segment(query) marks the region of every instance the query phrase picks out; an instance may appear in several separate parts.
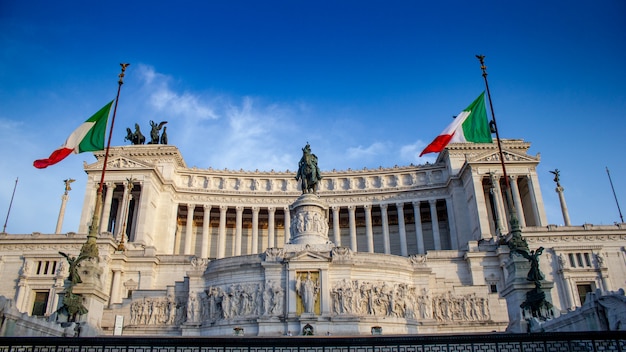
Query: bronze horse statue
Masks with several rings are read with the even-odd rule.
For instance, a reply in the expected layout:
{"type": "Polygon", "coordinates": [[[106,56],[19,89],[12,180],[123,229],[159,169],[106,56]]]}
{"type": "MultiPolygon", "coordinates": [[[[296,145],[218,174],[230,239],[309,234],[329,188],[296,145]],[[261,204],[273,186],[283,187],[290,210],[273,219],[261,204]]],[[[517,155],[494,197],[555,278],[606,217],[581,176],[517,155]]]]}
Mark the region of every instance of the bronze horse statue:
{"type": "Polygon", "coordinates": [[[141,132],[138,124],[135,124],[135,132],[133,133],[130,128],[127,128],[127,135],[124,140],[128,140],[129,141],[134,145],[144,144],[146,139],[144,135],[141,132]]]}
{"type": "Polygon", "coordinates": [[[303,154],[300,160],[296,177],[296,180],[300,179],[302,191],[302,193],[317,193],[318,183],[322,178],[317,164],[318,160],[316,155],[311,153],[310,145],[308,144],[303,149],[302,147],[303,154]]]}

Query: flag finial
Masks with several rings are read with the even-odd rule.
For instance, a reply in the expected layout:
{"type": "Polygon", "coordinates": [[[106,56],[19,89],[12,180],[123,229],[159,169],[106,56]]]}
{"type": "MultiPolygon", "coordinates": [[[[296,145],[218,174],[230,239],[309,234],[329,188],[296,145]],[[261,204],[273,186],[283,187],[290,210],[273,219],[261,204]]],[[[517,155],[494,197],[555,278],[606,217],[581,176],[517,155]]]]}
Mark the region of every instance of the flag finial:
{"type": "Polygon", "coordinates": [[[483,55],[477,54],[479,55],[475,55],[476,57],[479,61],[481,65],[481,69],[483,73],[483,77],[486,77],[487,75],[486,68],[487,68],[484,63],[485,56],[483,55]]]}
{"type": "Polygon", "coordinates": [[[120,63],[121,68],[122,72],[119,75],[119,80],[118,82],[120,85],[123,84],[123,79],[125,75],[125,72],[126,68],[131,64],[127,63],[120,63]]]}

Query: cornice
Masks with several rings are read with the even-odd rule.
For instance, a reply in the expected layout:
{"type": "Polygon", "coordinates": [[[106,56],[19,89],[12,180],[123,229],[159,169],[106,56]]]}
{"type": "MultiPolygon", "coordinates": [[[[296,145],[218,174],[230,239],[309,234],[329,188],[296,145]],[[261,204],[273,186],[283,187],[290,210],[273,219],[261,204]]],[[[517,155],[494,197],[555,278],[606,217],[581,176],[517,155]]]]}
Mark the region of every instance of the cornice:
{"type": "MultiPolygon", "coordinates": [[[[176,146],[170,145],[131,145],[129,146],[118,146],[110,148],[108,158],[111,159],[121,156],[136,160],[141,160],[151,164],[155,164],[161,161],[174,161],[177,167],[182,168],[187,168],[186,164],[180,152],[176,146]]],[[[94,152],[94,155],[98,161],[103,160],[105,155],[105,150],[94,152]]]]}
{"type": "Polygon", "coordinates": [[[617,225],[597,226],[579,226],[558,227],[551,225],[544,227],[536,227],[526,228],[522,230],[522,236],[526,239],[528,243],[537,245],[550,244],[550,247],[555,247],[565,246],[569,248],[573,246],[584,246],[589,247],[589,243],[623,246],[624,241],[626,241],[626,231],[622,223],[617,225]]]}

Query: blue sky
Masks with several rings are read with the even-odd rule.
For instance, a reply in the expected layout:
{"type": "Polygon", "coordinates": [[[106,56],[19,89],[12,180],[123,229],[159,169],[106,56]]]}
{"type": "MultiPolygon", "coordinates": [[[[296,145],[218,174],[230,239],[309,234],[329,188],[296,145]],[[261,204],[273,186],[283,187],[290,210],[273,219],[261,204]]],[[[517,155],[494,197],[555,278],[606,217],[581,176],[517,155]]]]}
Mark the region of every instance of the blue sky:
{"type": "Polygon", "coordinates": [[[437,154],[417,155],[461,111],[485,89],[476,53],[486,55],[489,82],[501,137],[523,139],[531,143],[530,154],[542,153],[538,172],[549,223],[563,224],[550,170],[559,169],[572,223],[612,224],[620,219],[605,168],[610,170],[618,199],[626,211],[626,113],[626,4],[623,0],[583,1],[290,1],[57,1],[4,0],[0,4],[0,216],[4,223],[16,178],[20,178],[7,225],[7,233],[54,232],[66,178],[74,178],[62,231],[77,231],[86,182],[82,163],[96,161],[92,154],[70,155],[65,161],[43,170],[34,169],[32,161],[48,156],[82,122],[115,97],[120,62],[131,62],[123,85],[111,145],[125,145],[125,129],[137,123],[148,133],[150,120],[167,121],[169,143],[177,146],[190,167],[243,170],[295,170],[301,149],[309,141],[323,171],[385,167],[433,162],[437,154]]]}

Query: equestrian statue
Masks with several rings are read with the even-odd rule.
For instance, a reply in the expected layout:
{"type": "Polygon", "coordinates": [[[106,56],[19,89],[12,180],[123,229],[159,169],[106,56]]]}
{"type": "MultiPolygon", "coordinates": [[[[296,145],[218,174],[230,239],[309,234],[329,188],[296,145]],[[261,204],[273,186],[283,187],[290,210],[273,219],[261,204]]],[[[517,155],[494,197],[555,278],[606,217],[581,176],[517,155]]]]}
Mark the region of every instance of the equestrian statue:
{"type": "Polygon", "coordinates": [[[311,149],[308,141],[304,148],[302,148],[303,154],[299,162],[297,174],[295,178],[297,180],[299,179],[301,183],[302,193],[316,193],[318,188],[318,183],[322,178],[318,165],[318,159],[316,155],[311,153],[311,149]]]}

